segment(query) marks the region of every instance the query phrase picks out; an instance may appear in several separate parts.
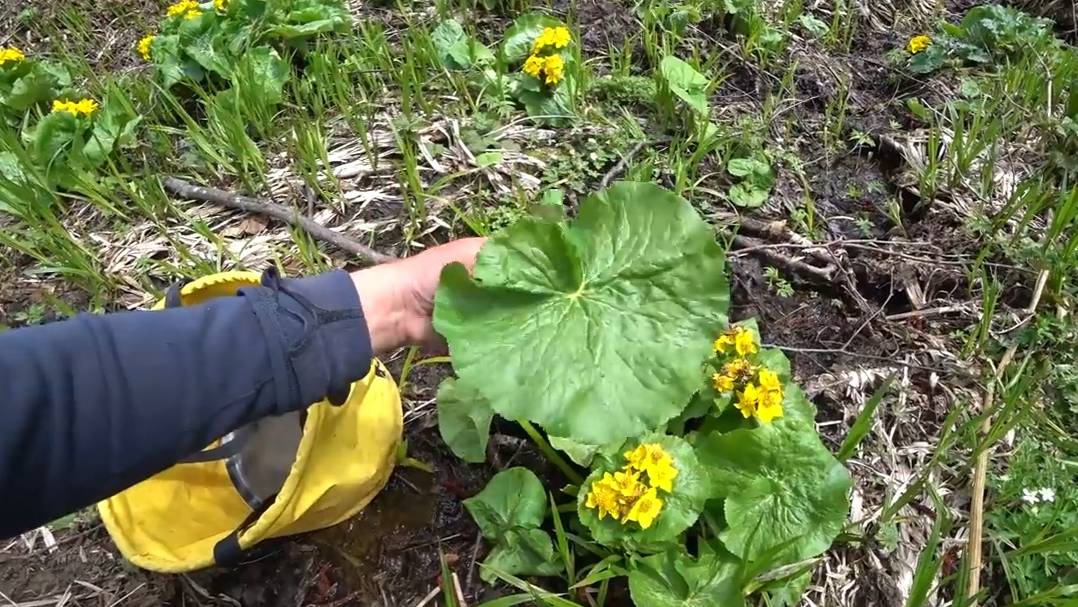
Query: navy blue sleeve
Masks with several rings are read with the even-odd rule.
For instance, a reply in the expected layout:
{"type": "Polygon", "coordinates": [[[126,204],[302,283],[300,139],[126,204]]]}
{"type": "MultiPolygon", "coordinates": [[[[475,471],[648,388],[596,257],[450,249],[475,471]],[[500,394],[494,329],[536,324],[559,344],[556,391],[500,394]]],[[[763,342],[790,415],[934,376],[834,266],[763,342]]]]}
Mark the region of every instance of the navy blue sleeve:
{"type": "Polygon", "coordinates": [[[327,397],[345,396],[350,383],[367,375],[372,356],[370,338],[356,291],[347,273],[339,271],[305,279],[279,279],[268,273],[262,287],[242,289],[237,296],[211,300],[203,305],[162,311],[79,316],[63,322],[0,333],[0,538],[30,529],[120,491],[164,469],[230,431],[265,416],[302,408],[327,397]]]}

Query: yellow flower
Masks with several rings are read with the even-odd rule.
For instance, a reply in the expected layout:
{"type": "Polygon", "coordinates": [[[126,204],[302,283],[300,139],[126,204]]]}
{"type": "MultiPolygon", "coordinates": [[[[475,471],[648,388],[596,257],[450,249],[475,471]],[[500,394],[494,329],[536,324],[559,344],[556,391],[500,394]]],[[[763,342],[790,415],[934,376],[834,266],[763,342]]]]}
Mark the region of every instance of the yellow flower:
{"type": "Polygon", "coordinates": [[[167,7],[166,11],[167,17],[173,17],[182,16],[186,19],[193,19],[199,17],[202,13],[201,9],[197,1],[193,0],[181,0],[167,7]]]}
{"type": "Polygon", "coordinates": [[[156,36],[152,35],[147,35],[140,39],[137,45],[137,50],[139,54],[145,61],[149,61],[151,58],[151,48],[156,36]]]}
{"type": "Polygon", "coordinates": [[[216,11],[220,12],[224,12],[227,7],[227,0],[214,0],[214,6],[216,11]]]}
{"type": "Polygon", "coordinates": [[[571,39],[571,35],[568,29],[562,25],[554,28],[549,27],[545,28],[536,39],[533,44],[533,54],[537,54],[548,46],[557,49],[565,48],[569,43],[571,39]]]}
{"type": "Polygon", "coordinates": [[[614,486],[614,482],[613,475],[608,472],[601,479],[593,482],[591,489],[586,499],[585,506],[589,508],[597,509],[600,521],[606,516],[610,516],[614,518],[620,518],[620,510],[618,502],[618,494],[614,486]]]}
{"type": "Polygon", "coordinates": [[[548,85],[557,85],[564,77],[564,62],[559,54],[546,56],[544,64],[544,71],[546,75],[545,82],[548,85]]]}
{"type": "Polygon", "coordinates": [[[755,414],[756,418],[762,423],[767,424],[771,423],[774,419],[783,416],[783,410],[782,405],[783,395],[781,390],[766,390],[759,395],[758,404],[755,414]]]}
{"type": "Polygon", "coordinates": [[[734,389],[735,379],[733,376],[727,374],[717,373],[712,374],[712,382],[715,389],[720,392],[729,392],[734,389]]]}
{"type": "Polygon", "coordinates": [[[749,383],[744,388],[736,405],[744,418],[748,418],[756,413],[757,406],[761,393],[754,384],[749,383]]]}
{"type": "Polygon", "coordinates": [[[0,48],[0,66],[2,66],[9,62],[14,63],[22,61],[25,59],[24,53],[20,50],[14,47],[6,47],[4,48],[0,48]]]}
{"type": "Polygon", "coordinates": [[[544,60],[540,57],[533,55],[528,57],[522,69],[523,69],[524,73],[536,78],[540,78],[540,74],[544,65],[544,60]]]}
{"type": "Polygon", "coordinates": [[[767,391],[777,391],[781,392],[782,388],[781,383],[776,373],[768,369],[761,369],[758,374],[758,382],[761,389],[767,391]]]}
{"type": "Polygon", "coordinates": [[[720,354],[725,353],[728,348],[734,345],[734,342],[732,334],[724,333],[715,340],[713,344],[713,349],[715,353],[720,354]]]}
{"type": "Polygon", "coordinates": [[[673,480],[679,473],[674,465],[672,457],[657,443],[640,444],[636,449],[623,454],[628,460],[626,467],[634,470],[647,472],[650,488],[657,488],[670,493],[673,489],[673,480]]]}
{"type": "Polygon", "coordinates": [[[755,354],[758,350],[754,335],[751,330],[740,327],[736,327],[734,336],[735,348],[738,355],[743,357],[748,355],[755,354]]]}
{"type": "Polygon", "coordinates": [[[631,521],[637,522],[642,529],[648,529],[653,523],[660,513],[664,502],[658,497],[656,489],[652,488],[637,499],[621,521],[623,524],[631,521]]]}
{"type": "Polygon", "coordinates": [[[87,116],[92,115],[99,107],[96,101],[86,98],[77,101],[53,100],[52,113],[65,112],[77,117],[81,114],[87,116]]]}
{"type": "Polygon", "coordinates": [[[911,54],[917,54],[927,49],[932,43],[931,37],[924,35],[919,35],[910,39],[907,45],[906,50],[911,54]]]}

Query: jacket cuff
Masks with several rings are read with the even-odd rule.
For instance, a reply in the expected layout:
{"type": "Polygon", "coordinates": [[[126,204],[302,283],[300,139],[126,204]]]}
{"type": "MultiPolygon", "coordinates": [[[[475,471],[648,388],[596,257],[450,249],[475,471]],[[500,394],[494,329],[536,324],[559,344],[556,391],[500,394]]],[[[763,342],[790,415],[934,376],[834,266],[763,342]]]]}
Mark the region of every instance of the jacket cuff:
{"type": "MultiPolygon", "coordinates": [[[[350,277],[346,272],[338,270],[313,277],[294,279],[279,279],[274,272],[267,272],[262,279],[265,288],[245,290],[264,328],[277,331],[276,339],[287,368],[283,374],[273,369],[277,386],[277,412],[282,413],[303,408],[327,398],[335,404],[344,403],[352,383],[368,375],[373,355],[369,332],[358,295],[350,277]],[[262,318],[271,313],[274,318],[262,318]]],[[[274,340],[272,335],[267,335],[272,349],[274,340]]]]}

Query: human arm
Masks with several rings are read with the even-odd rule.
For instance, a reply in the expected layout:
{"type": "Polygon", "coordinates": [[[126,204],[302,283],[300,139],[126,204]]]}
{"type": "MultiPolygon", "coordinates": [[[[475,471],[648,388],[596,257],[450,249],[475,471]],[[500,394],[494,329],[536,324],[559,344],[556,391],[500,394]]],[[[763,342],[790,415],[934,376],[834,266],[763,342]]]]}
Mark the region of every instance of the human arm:
{"type": "Polygon", "coordinates": [[[339,271],[309,278],[280,280],[280,285],[243,289],[238,297],[218,298],[199,306],[154,312],[130,312],[102,316],[82,315],[64,322],[0,333],[0,496],[0,538],[23,531],[115,493],[171,465],[228,432],[264,416],[300,409],[329,395],[345,393],[349,384],[367,374],[372,355],[430,337],[430,304],[441,267],[452,261],[472,262],[482,241],[468,238],[401,261],[348,274],[339,271]]]}

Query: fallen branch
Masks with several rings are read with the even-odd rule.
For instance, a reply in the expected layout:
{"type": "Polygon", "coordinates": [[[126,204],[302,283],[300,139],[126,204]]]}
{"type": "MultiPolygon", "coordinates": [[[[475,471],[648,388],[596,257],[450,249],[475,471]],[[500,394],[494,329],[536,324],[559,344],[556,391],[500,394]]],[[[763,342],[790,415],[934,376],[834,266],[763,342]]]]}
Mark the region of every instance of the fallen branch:
{"type": "Polygon", "coordinates": [[[760,241],[746,236],[736,235],[733,239],[733,249],[737,250],[742,249],[748,250],[768,263],[791,274],[797,275],[815,284],[835,286],[836,266],[818,267],[779,253],[772,249],[763,247],[760,241]]]}
{"type": "Polygon", "coordinates": [[[301,228],[314,238],[331,244],[342,250],[357,256],[362,261],[372,265],[393,261],[395,257],[378,252],[352,238],[326,227],[294,210],[272,202],[234,194],[223,190],[196,185],[174,177],[166,177],[161,181],[165,190],[177,197],[203,201],[251,213],[255,213],[271,217],[292,226],[301,228]]]}

